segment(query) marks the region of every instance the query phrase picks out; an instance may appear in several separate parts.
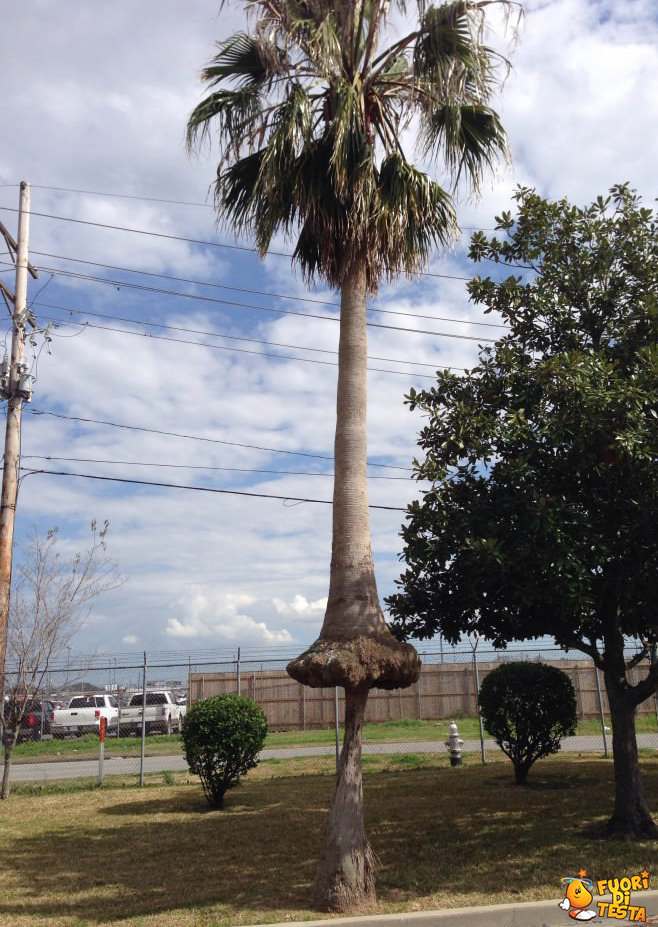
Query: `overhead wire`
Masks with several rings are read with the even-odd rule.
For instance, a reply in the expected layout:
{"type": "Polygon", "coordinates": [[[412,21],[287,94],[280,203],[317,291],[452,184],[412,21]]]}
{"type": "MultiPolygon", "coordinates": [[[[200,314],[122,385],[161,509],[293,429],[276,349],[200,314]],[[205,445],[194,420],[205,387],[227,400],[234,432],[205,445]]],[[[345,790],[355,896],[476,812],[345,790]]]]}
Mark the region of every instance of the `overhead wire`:
{"type": "MultiPolygon", "coordinates": [[[[55,192],[71,193],[85,195],[99,196],[111,198],[119,198],[149,202],[153,202],[172,205],[177,205],[206,208],[211,209],[215,208],[212,203],[205,203],[185,201],[130,194],[122,194],[113,192],[101,191],[94,191],[70,188],[31,184],[32,188],[55,192]]],[[[483,231],[497,231],[496,229],[465,226],[461,226],[462,230],[483,231]]],[[[0,186],[1,187],[19,186],[13,185],[5,184],[0,186]]]]}
{"type": "MultiPolygon", "coordinates": [[[[126,288],[161,295],[175,296],[184,299],[223,305],[253,311],[271,312],[282,315],[291,315],[339,323],[339,315],[325,315],[287,310],[237,301],[167,289],[126,281],[92,275],[56,268],[40,266],[39,270],[74,279],[86,280],[119,288],[126,288]]],[[[496,342],[493,338],[447,332],[439,332],[368,321],[368,327],[418,334],[478,342],[496,342]]]]}
{"type": "MultiPolygon", "coordinates": [[[[44,252],[31,251],[31,256],[41,256],[116,271],[135,274],[216,289],[220,289],[248,293],[254,295],[260,295],[278,299],[322,305],[338,309],[340,304],[334,301],[320,299],[308,296],[302,297],[291,294],[284,294],[227,284],[222,284],[132,268],[92,261],[44,252]]],[[[507,329],[504,324],[409,312],[401,310],[383,309],[377,306],[368,305],[368,312],[374,313],[449,322],[457,324],[466,324],[475,326],[507,329]]],[[[52,269],[43,267],[38,269],[48,271],[52,269]]]]}
{"type": "MultiPolygon", "coordinates": [[[[118,465],[191,470],[233,472],[255,474],[305,476],[333,478],[334,472],[291,471],[251,468],[182,464],[104,459],[94,458],[74,458],[49,455],[23,454],[21,460],[29,459],[71,463],[96,463],[112,465],[118,465]]],[[[379,475],[369,475],[368,480],[395,480],[408,482],[411,477],[379,475]]]]}
{"type": "MultiPolygon", "coordinates": [[[[31,211],[31,216],[93,227],[142,235],[169,240],[230,250],[247,252],[255,254],[259,252],[252,247],[194,238],[149,230],[120,226],[88,220],[35,211],[31,211]]],[[[419,271],[418,275],[427,277],[468,281],[471,277],[425,271],[419,271]]],[[[266,255],[289,258],[293,257],[292,253],[268,250],[266,255]]],[[[0,210],[17,213],[18,209],[14,207],[0,206],[0,210]]]]}
{"type": "MultiPolygon", "coordinates": [[[[158,468],[197,470],[213,472],[215,471],[245,473],[254,474],[302,476],[334,478],[334,472],[295,471],[277,470],[258,468],[249,468],[203,465],[179,464],[156,462],[114,460],[98,458],[74,458],[45,455],[22,455],[22,459],[40,459],[50,461],[87,463],[88,462],[115,465],[140,466],[158,468]]],[[[410,478],[402,476],[370,475],[367,479],[374,480],[394,480],[407,482],[410,478]]]]}
{"type": "MultiPolygon", "coordinates": [[[[276,342],[244,336],[231,335],[224,332],[208,331],[178,326],[165,322],[154,322],[125,317],[109,315],[88,310],[41,302],[41,307],[58,310],[66,313],[113,321],[123,322],[153,328],[167,329],[173,331],[258,344],[266,346],[329,354],[336,356],[338,352],[334,350],[293,344],[276,342]]],[[[438,364],[372,355],[368,355],[368,359],[407,365],[427,367],[433,369],[464,369],[438,364]]],[[[143,337],[140,333],[89,323],[88,327],[134,335],[143,337]]],[[[183,340],[180,343],[222,348],[205,342],[183,340]]],[[[56,323],[69,321],[41,315],[45,321],[56,323]]],[[[266,356],[292,359],[285,355],[252,352],[266,356]]],[[[320,363],[336,365],[335,362],[316,361],[320,363]]],[[[405,373],[401,371],[380,371],[380,372],[405,373]]],[[[308,361],[313,360],[306,358],[291,358],[308,361]]],[[[223,346],[227,350],[233,350],[229,347],[223,346]]],[[[378,368],[367,368],[373,370],[378,368]]]]}
{"type": "MultiPolygon", "coordinates": [[[[73,472],[26,468],[21,467],[20,471],[25,475],[37,475],[41,474],[79,478],[109,482],[115,482],[133,485],[148,486],[160,488],[168,488],[224,495],[234,495],[265,499],[272,499],[284,502],[313,503],[332,505],[332,500],[260,493],[243,490],[224,489],[163,482],[115,477],[73,472]]],[[[369,504],[368,508],[391,511],[406,512],[406,508],[373,504],[369,504]]]]}
{"type": "MultiPolygon", "coordinates": [[[[283,449],[225,440],[203,436],[180,433],[110,421],[69,415],[48,410],[42,410],[30,407],[24,407],[24,412],[37,416],[45,415],[59,419],[79,422],[86,424],[98,424],[132,431],[156,434],[168,437],[173,437],[207,443],[224,445],[263,451],[270,453],[277,453],[333,461],[333,455],[326,455],[309,452],[283,449]]],[[[410,472],[412,468],[386,464],[368,462],[368,466],[410,472]]]]}
{"type": "MultiPolygon", "coordinates": [[[[149,338],[150,340],[203,347],[207,349],[246,354],[282,360],[289,360],[326,366],[338,366],[338,361],[323,360],[255,350],[173,337],[164,335],[154,334],[149,332],[141,334],[135,331],[123,329],[112,326],[106,326],[90,322],[76,323],[92,329],[117,333],[140,338],[149,338]]],[[[403,371],[367,366],[368,371],[408,377],[410,378],[435,379],[432,375],[415,372],[403,371]]],[[[407,363],[402,360],[397,363],[407,363]]]]}

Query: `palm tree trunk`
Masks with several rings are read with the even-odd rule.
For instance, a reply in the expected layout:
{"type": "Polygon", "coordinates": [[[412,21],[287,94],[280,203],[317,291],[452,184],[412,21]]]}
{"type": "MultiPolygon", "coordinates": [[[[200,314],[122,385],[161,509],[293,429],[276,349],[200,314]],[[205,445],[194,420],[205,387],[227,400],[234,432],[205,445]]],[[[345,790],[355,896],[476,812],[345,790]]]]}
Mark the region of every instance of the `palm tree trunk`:
{"type": "Polygon", "coordinates": [[[379,602],[371,546],[367,478],[367,371],[366,270],[365,260],[356,258],[341,287],[341,305],[336,427],[334,450],[334,475],[332,553],[328,601],[323,624],[318,640],[306,651],[287,665],[288,673],[301,683],[315,687],[340,686],[349,689],[367,687],[396,688],[411,685],[420,675],[420,659],[411,644],[398,642],[389,631],[379,602]]]}
{"type": "Polygon", "coordinates": [[[315,884],[314,901],[319,910],[347,913],[375,901],[375,857],[365,835],[361,762],[361,738],[367,700],[370,687],[396,688],[412,684],[418,678],[421,663],[413,646],[395,641],[386,624],[378,598],[370,538],[367,478],[367,351],[365,262],[356,260],[342,286],[335,446],[332,551],[328,602],[320,637],[305,653],[288,664],[288,673],[300,682],[316,687],[341,685],[345,690],[346,711],[344,741],[334,797],[327,825],[324,850],[315,884]]]}
{"type": "Polygon", "coordinates": [[[326,829],[324,849],[314,888],[314,904],[319,910],[345,913],[375,901],[375,881],[376,857],[372,851],[365,832],[361,761],[361,736],[369,688],[363,687],[345,692],[346,708],[344,741],[340,759],[334,796],[326,829]]]}
{"type": "MultiPolygon", "coordinates": [[[[320,639],[331,641],[349,640],[362,635],[377,636],[387,632],[377,593],[370,539],[367,478],[367,351],[365,266],[361,264],[355,267],[342,287],[334,467],[332,554],[328,603],[320,639]]],[[[343,913],[375,900],[375,859],[365,835],[361,762],[361,738],[369,685],[345,689],[345,731],[334,797],[327,824],[324,849],[315,884],[314,901],[318,909],[343,913]]]]}
{"type": "Polygon", "coordinates": [[[371,546],[367,478],[367,363],[366,284],[365,263],[360,261],[346,278],[341,291],[341,307],[336,426],[334,453],[334,473],[332,553],[328,602],[320,639],[349,640],[361,635],[377,636],[388,633],[378,598],[371,546]]]}

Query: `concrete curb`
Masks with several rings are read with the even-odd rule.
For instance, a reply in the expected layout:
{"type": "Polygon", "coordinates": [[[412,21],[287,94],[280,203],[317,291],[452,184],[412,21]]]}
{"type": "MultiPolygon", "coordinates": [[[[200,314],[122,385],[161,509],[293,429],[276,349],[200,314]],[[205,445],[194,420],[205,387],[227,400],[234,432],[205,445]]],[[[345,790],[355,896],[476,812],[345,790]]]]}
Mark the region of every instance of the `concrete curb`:
{"type": "MultiPolygon", "coordinates": [[[[556,900],[459,908],[454,909],[381,915],[359,916],[296,922],[297,927],[380,927],[458,927],[564,927],[579,923],[558,907],[560,899],[556,900]]],[[[632,893],[631,903],[647,909],[647,920],[658,914],[658,889],[632,893]]],[[[584,923],[595,925],[607,925],[632,923],[627,919],[623,920],[598,916],[584,923]]],[[[597,901],[611,901],[611,896],[595,896],[592,906],[597,911],[597,901]]],[[[291,921],[271,925],[267,927],[291,927],[291,921]]]]}

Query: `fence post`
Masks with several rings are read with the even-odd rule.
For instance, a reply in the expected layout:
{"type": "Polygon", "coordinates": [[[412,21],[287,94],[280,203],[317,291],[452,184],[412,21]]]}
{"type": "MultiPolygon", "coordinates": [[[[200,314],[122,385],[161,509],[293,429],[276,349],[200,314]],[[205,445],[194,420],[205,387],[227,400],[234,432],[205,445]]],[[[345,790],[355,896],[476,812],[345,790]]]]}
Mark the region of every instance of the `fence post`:
{"type": "Polygon", "coordinates": [[[604,755],[606,759],[608,756],[608,752],[607,737],[605,727],[605,718],[598,668],[595,664],[594,666],[594,671],[598,696],[600,719],[604,750],[604,755]]]}
{"type": "Polygon", "coordinates": [[[143,658],[142,687],[142,717],[141,736],[140,759],[140,787],[144,787],[145,744],[146,734],[146,720],[145,716],[146,698],[147,666],[147,653],[144,651],[143,658]]]}
{"type": "Polygon", "coordinates": [[[105,740],[107,720],[103,715],[99,719],[99,767],[98,784],[102,786],[104,783],[104,762],[105,740]]]}
{"type": "Polygon", "coordinates": [[[298,683],[299,687],[299,712],[300,718],[299,725],[301,730],[305,731],[306,729],[305,695],[305,687],[300,683],[298,683]]]}
{"type": "MultiPolygon", "coordinates": [[[[650,662],[652,669],[655,665],[657,661],[658,663],[657,645],[654,643],[651,648],[650,658],[650,662]]],[[[655,711],[656,721],[658,724],[658,690],[654,694],[654,707],[655,711]]]]}
{"type": "Polygon", "coordinates": [[[479,704],[479,675],[476,652],[479,640],[476,636],[474,643],[471,643],[472,651],[472,659],[474,672],[475,692],[475,702],[478,715],[480,736],[481,756],[482,764],[486,766],[486,757],[484,741],[484,735],[483,722],[479,704]]]}
{"type": "Polygon", "coordinates": [[[240,647],[238,647],[237,652],[236,670],[237,680],[237,695],[240,696],[241,694],[241,678],[240,651],[240,647]]]}
{"type": "Polygon", "coordinates": [[[335,687],[334,694],[335,725],[335,744],[336,766],[336,772],[338,775],[340,754],[339,743],[339,708],[338,687],[335,687]]]}

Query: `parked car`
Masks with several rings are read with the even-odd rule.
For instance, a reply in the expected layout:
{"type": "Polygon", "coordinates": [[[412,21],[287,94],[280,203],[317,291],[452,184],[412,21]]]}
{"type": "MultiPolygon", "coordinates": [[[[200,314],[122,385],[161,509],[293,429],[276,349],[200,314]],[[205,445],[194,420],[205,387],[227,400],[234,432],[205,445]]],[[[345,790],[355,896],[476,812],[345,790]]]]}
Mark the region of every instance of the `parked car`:
{"type": "Polygon", "coordinates": [[[145,733],[161,733],[170,734],[175,731],[180,734],[182,718],[187,708],[178,704],[173,694],[168,690],[146,691],[145,705],[144,709],[144,696],[142,692],[135,693],[131,698],[127,708],[122,709],[120,720],[120,734],[141,734],[142,726],[142,714],[144,710],[145,733]]]}
{"type": "Polygon", "coordinates": [[[52,732],[54,736],[64,737],[67,733],[79,736],[85,733],[99,733],[101,716],[106,718],[108,732],[117,728],[119,711],[117,699],[113,696],[95,694],[97,695],[76,696],[71,699],[67,708],[55,710],[52,722],[52,732]]]}
{"type": "Polygon", "coordinates": [[[177,695],[175,700],[180,709],[181,717],[185,716],[187,709],[187,697],[186,693],[181,695],[177,695]]]}
{"type": "Polygon", "coordinates": [[[7,731],[14,731],[18,723],[18,735],[17,742],[29,740],[39,740],[51,734],[55,707],[53,702],[49,699],[31,698],[27,700],[19,698],[9,698],[5,700],[4,721],[7,731]]]}

